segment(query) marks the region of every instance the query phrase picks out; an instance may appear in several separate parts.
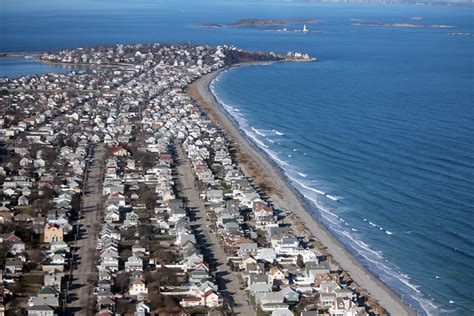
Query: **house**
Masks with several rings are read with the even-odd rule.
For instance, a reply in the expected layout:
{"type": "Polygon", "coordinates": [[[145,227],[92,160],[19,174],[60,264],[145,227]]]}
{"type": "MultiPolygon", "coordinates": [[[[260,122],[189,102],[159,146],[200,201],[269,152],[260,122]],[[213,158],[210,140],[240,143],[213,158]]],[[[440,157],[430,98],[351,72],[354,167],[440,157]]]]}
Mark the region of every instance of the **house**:
{"type": "Polygon", "coordinates": [[[120,220],[120,214],[118,210],[119,209],[111,209],[113,210],[108,210],[104,217],[104,221],[109,224],[113,223],[114,222],[119,222],[120,220]]]}
{"type": "Polygon", "coordinates": [[[138,226],[139,223],[138,222],[140,218],[139,217],[135,212],[131,211],[131,212],[126,213],[126,218],[124,222],[124,226],[129,227],[138,226]]]}
{"type": "Polygon", "coordinates": [[[214,290],[210,289],[211,290],[206,291],[203,296],[204,300],[204,306],[211,308],[221,306],[223,301],[221,296],[217,294],[214,290]]]}
{"type": "Polygon", "coordinates": [[[183,297],[180,302],[181,307],[189,307],[202,306],[211,308],[221,306],[223,301],[221,296],[217,294],[214,290],[210,289],[200,295],[183,297]]]}
{"type": "Polygon", "coordinates": [[[64,272],[57,270],[49,270],[44,276],[44,285],[46,286],[50,286],[55,288],[59,291],[61,291],[62,277],[64,276],[64,272]]]}
{"type": "Polygon", "coordinates": [[[129,154],[127,150],[120,146],[113,146],[111,149],[112,154],[115,156],[121,157],[125,157],[129,154]]]}
{"type": "Polygon", "coordinates": [[[56,315],[55,310],[51,307],[47,305],[33,305],[35,306],[30,306],[27,311],[28,311],[28,316],[52,316],[56,315]]]}
{"type": "Polygon", "coordinates": [[[146,302],[142,301],[137,303],[135,309],[134,316],[146,316],[150,314],[151,308],[146,302]]]}
{"type": "Polygon", "coordinates": [[[15,255],[21,253],[23,253],[25,250],[25,243],[24,243],[20,240],[16,240],[10,245],[9,250],[10,252],[15,255]]]}
{"type": "Polygon", "coordinates": [[[39,290],[38,294],[35,296],[30,297],[28,304],[29,306],[40,305],[47,305],[53,307],[59,307],[59,297],[60,293],[59,292],[56,288],[49,286],[44,286],[43,288],[39,290]]]}
{"type": "Polygon", "coordinates": [[[129,294],[132,296],[141,296],[146,295],[148,294],[148,290],[144,281],[138,278],[136,278],[130,283],[129,294]]]}
{"type": "Polygon", "coordinates": [[[55,252],[62,251],[69,252],[70,250],[69,245],[65,242],[62,240],[58,241],[56,241],[51,243],[50,246],[50,251],[53,253],[57,253],[55,252]]]}
{"type": "Polygon", "coordinates": [[[128,272],[137,271],[135,270],[142,271],[143,269],[143,260],[140,258],[134,255],[130,256],[125,263],[125,271],[128,272]]]}
{"type": "Polygon", "coordinates": [[[285,287],[280,291],[284,297],[284,302],[285,302],[291,305],[296,304],[299,302],[300,298],[300,294],[290,287],[285,287]]]}
{"type": "Polygon", "coordinates": [[[5,264],[5,270],[9,273],[15,274],[20,273],[23,271],[23,262],[20,260],[19,259],[7,258],[5,264]]]}
{"type": "Polygon", "coordinates": [[[221,190],[208,190],[206,194],[206,198],[208,202],[215,203],[221,203],[223,200],[223,191],[221,190]]]}
{"type": "Polygon", "coordinates": [[[261,309],[266,312],[271,312],[276,309],[283,308],[283,309],[288,307],[288,305],[284,303],[284,297],[282,293],[280,292],[267,292],[263,293],[257,293],[256,297],[255,298],[257,304],[260,304],[261,309]]]}
{"type": "Polygon", "coordinates": [[[284,282],[286,278],[285,274],[280,268],[276,267],[272,267],[267,273],[270,283],[274,284],[275,285],[279,285],[284,282]]]}
{"type": "Polygon", "coordinates": [[[44,242],[49,243],[60,241],[62,241],[64,237],[64,232],[63,227],[61,227],[55,224],[46,224],[44,228],[44,242]]]}
{"type": "Polygon", "coordinates": [[[106,280],[102,279],[103,280],[99,280],[97,284],[98,286],[98,290],[100,294],[108,292],[110,292],[112,288],[112,283],[110,280],[106,280]]]}
{"type": "Polygon", "coordinates": [[[144,247],[139,244],[134,244],[132,247],[132,253],[133,255],[137,255],[138,257],[138,254],[146,254],[146,250],[145,247],[144,247]]]}
{"type": "Polygon", "coordinates": [[[294,316],[294,313],[287,308],[278,308],[274,310],[273,310],[271,314],[271,316],[294,316]]]}

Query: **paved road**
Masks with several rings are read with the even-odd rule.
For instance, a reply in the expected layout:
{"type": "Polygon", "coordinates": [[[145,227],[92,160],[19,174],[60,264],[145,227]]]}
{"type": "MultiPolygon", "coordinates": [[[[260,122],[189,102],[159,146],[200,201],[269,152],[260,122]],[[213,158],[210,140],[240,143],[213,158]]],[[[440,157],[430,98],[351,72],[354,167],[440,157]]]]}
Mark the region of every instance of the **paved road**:
{"type": "Polygon", "coordinates": [[[97,224],[102,222],[101,212],[102,186],[102,174],[105,152],[105,147],[102,143],[92,148],[92,158],[88,166],[85,190],[83,198],[82,216],[77,220],[78,230],[74,260],[75,267],[73,271],[72,281],[68,293],[67,315],[75,314],[80,315],[90,315],[93,311],[88,307],[92,306],[93,299],[92,294],[93,289],[88,278],[96,274],[95,262],[94,257],[97,251],[96,246],[98,231],[100,227],[97,224]]]}
{"type": "Polygon", "coordinates": [[[244,290],[241,290],[241,283],[236,272],[232,272],[229,266],[225,264],[227,261],[227,257],[222,247],[219,243],[216,235],[209,232],[210,227],[210,222],[206,221],[207,216],[205,206],[199,196],[199,192],[195,186],[191,163],[186,157],[180,145],[177,146],[178,160],[178,165],[177,169],[181,192],[181,196],[188,199],[188,207],[194,210],[195,219],[191,224],[198,226],[204,240],[197,243],[201,245],[206,244],[208,251],[207,256],[212,258],[214,262],[215,272],[220,290],[224,297],[228,299],[232,306],[235,314],[246,315],[254,315],[256,314],[249,302],[248,297],[244,290]]]}

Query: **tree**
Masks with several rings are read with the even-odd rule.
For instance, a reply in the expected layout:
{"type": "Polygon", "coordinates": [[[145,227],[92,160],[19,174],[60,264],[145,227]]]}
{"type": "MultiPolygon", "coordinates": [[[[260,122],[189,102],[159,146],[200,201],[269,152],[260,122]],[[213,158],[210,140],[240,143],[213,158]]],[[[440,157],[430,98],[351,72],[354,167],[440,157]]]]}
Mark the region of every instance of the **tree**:
{"type": "Polygon", "coordinates": [[[128,287],[129,281],[129,273],[119,273],[116,278],[115,280],[115,284],[121,292],[125,292],[128,287]]]}
{"type": "Polygon", "coordinates": [[[305,267],[305,262],[304,264],[303,258],[301,254],[298,254],[296,263],[299,268],[302,269],[305,267]]]}

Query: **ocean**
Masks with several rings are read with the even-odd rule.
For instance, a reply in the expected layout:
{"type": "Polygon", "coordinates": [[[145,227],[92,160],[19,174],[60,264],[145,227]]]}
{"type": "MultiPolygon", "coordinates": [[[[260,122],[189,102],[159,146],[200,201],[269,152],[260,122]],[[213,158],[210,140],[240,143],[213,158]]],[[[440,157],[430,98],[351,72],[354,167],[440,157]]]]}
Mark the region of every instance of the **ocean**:
{"type": "MultiPolygon", "coordinates": [[[[250,1],[163,1],[141,0],[130,4],[125,1],[41,1],[16,1],[2,5],[0,51],[38,51],[90,45],[124,43],[156,43],[190,42],[194,44],[229,44],[251,50],[302,51],[320,58],[318,63],[284,63],[243,67],[226,71],[213,82],[212,88],[220,101],[250,139],[280,165],[293,184],[310,202],[314,216],[322,220],[348,248],[372,271],[393,288],[422,315],[469,315],[474,313],[474,225],[470,219],[474,206],[474,40],[473,9],[464,7],[397,5],[345,5],[263,1],[256,4],[250,1]],[[200,23],[226,23],[249,17],[284,19],[317,18],[321,23],[308,25],[310,33],[277,32],[271,28],[210,28],[194,27],[200,23]],[[451,25],[455,28],[406,28],[352,25],[362,22],[451,25]],[[453,37],[452,33],[471,33],[453,37]]],[[[5,59],[0,59],[0,76],[6,76],[5,59]]],[[[294,23],[289,29],[301,29],[303,25],[294,23]]],[[[49,69],[30,69],[33,74],[49,69]]]]}

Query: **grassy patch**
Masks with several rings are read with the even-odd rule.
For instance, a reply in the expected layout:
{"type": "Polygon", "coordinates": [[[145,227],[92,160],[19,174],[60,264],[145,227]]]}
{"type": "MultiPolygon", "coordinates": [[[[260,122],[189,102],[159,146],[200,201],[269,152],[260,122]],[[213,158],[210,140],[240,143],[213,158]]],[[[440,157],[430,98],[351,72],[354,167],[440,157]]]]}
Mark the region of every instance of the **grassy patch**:
{"type": "Polygon", "coordinates": [[[41,285],[43,282],[43,275],[23,275],[21,279],[21,284],[25,286],[32,285],[37,285],[35,284],[41,285]]]}

